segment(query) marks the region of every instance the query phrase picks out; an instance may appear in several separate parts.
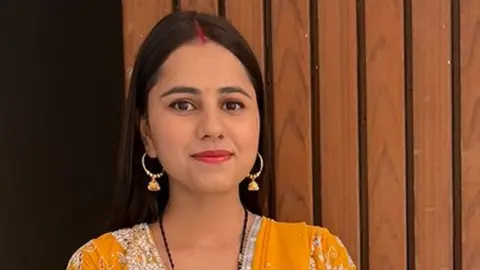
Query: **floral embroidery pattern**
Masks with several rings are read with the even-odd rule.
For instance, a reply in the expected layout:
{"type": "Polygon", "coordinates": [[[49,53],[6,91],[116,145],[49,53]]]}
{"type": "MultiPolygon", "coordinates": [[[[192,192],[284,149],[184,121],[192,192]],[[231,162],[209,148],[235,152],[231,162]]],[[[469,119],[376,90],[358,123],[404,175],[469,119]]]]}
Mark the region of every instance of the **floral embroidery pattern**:
{"type": "MultiPolygon", "coordinates": [[[[91,255],[95,254],[97,251],[97,246],[93,239],[91,240],[77,250],[72,256],[67,266],[67,270],[79,270],[83,269],[86,263],[85,261],[85,257],[91,255]]],[[[98,265],[98,269],[107,270],[114,269],[114,266],[109,264],[105,257],[100,256],[97,263],[98,265]]]]}
{"type": "Polygon", "coordinates": [[[348,253],[345,247],[339,238],[335,236],[329,235],[325,236],[321,235],[315,235],[312,240],[311,246],[310,259],[310,270],[356,270],[356,267],[348,253]],[[324,237],[333,237],[333,243],[327,246],[325,244],[324,237]]]}
{"type": "Polygon", "coordinates": [[[131,269],[160,270],[164,270],[166,269],[156,249],[147,224],[144,223],[127,229],[123,229],[113,232],[112,234],[120,244],[124,250],[124,254],[118,254],[119,262],[131,269]]]}

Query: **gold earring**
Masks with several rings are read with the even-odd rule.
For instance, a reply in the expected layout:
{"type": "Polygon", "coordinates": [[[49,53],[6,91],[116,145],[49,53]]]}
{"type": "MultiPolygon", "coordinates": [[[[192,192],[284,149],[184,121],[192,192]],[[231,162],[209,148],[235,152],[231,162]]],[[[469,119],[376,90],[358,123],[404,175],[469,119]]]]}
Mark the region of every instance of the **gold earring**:
{"type": "Polygon", "coordinates": [[[145,162],[145,158],[147,154],[148,153],[144,153],[144,154],[142,157],[142,165],[144,170],[147,175],[151,177],[151,181],[148,184],[147,188],[151,191],[158,191],[161,189],[159,184],[156,179],[161,178],[164,173],[164,169],[161,173],[157,174],[154,174],[149,171],[146,167],[145,162]]]}
{"type": "Polygon", "coordinates": [[[257,153],[258,157],[259,157],[260,167],[259,171],[253,174],[248,174],[247,176],[251,181],[248,186],[248,190],[251,191],[257,191],[259,190],[259,186],[257,182],[255,180],[259,177],[262,172],[264,164],[263,163],[263,159],[260,153],[257,153]]]}

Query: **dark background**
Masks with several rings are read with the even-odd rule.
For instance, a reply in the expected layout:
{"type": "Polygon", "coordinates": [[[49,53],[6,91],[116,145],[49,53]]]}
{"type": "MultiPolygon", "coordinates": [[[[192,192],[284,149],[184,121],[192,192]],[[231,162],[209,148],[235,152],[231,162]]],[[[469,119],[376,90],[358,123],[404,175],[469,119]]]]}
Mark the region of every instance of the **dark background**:
{"type": "Polygon", "coordinates": [[[38,1],[2,0],[0,4],[0,234],[0,269],[64,269],[70,256],[79,245],[103,232],[106,209],[114,177],[124,89],[123,80],[121,1],[104,0],[100,1],[66,1],[62,0],[38,1]]]}

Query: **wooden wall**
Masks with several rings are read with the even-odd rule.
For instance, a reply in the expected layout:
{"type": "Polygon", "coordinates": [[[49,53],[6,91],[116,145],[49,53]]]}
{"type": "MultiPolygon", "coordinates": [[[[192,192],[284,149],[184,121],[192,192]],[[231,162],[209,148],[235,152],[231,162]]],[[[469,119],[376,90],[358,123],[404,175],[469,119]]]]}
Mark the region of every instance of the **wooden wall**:
{"type": "Polygon", "coordinates": [[[302,221],[327,227],[342,239],[357,264],[364,270],[439,269],[471,270],[480,269],[480,1],[472,0],[317,0],[178,0],[124,0],[125,77],[127,81],[137,48],[154,23],[173,9],[191,9],[220,14],[233,22],[251,43],[263,67],[267,88],[272,89],[276,177],[274,193],[274,217],[284,221],[302,221]]]}

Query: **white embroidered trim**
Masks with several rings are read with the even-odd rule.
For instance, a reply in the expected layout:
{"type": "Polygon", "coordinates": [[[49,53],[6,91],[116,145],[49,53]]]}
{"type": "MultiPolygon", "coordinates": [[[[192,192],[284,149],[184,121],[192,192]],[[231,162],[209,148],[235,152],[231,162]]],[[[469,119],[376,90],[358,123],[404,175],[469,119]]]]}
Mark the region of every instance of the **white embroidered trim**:
{"type": "Polygon", "coordinates": [[[263,219],[259,216],[258,215],[254,215],[254,220],[251,226],[251,228],[248,234],[247,241],[244,252],[245,254],[243,257],[242,266],[241,270],[251,270],[255,251],[255,246],[257,238],[261,223],[263,219]]]}

